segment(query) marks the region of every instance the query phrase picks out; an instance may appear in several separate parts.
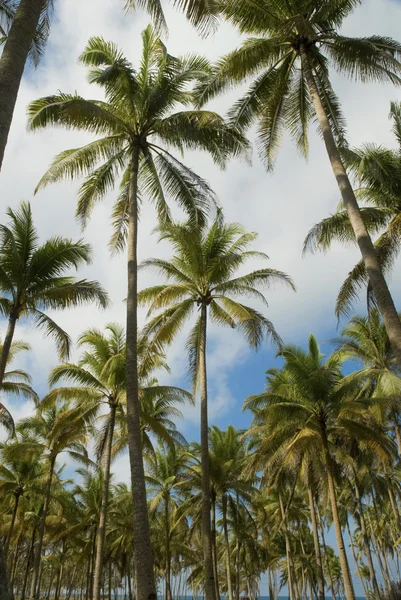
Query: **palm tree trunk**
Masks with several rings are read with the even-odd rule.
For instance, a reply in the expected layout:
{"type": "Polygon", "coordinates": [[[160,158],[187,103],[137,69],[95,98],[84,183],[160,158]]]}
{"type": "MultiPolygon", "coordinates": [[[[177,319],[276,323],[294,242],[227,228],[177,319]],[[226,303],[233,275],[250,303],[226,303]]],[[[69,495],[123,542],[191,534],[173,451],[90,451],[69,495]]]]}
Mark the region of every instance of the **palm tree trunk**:
{"type": "Polygon", "coordinates": [[[364,513],[362,504],[361,499],[359,487],[355,479],[355,492],[359,514],[359,519],[361,532],[363,541],[364,551],[368,564],[369,572],[375,598],[379,599],[381,595],[380,591],[376,577],[370,546],[366,525],[364,513]]]}
{"type": "Polygon", "coordinates": [[[0,171],[3,159],[18,93],[30,47],[38,25],[41,12],[44,6],[44,0],[21,0],[7,38],[0,60],[0,84],[1,88],[0,101],[0,171]]]}
{"type": "Polygon", "coordinates": [[[395,499],[393,491],[391,487],[391,482],[388,478],[387,481],[387,489],[391,506],[393,513],[398,529],[398,536],[400,535],[401,531],[401,520],[398,508],[395,499]]]}
{"type": "Polygon", "coordinates": [[[364,222],[352,187],[335,141],[328,117],[323,106],[309,60],[306,49],[302,46],[301,50],[302,64],[310,93],[313,100],[315,110],[319,123],[332,169],[338,185],[348,217],[356,238],[373,291],[379,309],[392,347],[399,366],[401,367],[401,322],[399,318],[385,279],[372,241],[364,222]]]}
{"type": "Polygon", "coordinates": [[[230,544],[229,539],[227,519],[227,498],[226,494],[223,494],[222,505],[222,509],[223,525],[224,535],[226,550],[226,560],[227,578],[228,600],[233,600],[232,580],[231,559],[230,544]]]}
{"type": "Polygon", "coordinates": [[[171,588],[171,558],[170,539],[169,516],[169,499],[168,495],[165,499],[165,526],[166,548],[166,577],[165,584],[166,591],[165,595],[167,600],[172,600],[173,598],[171,588]]]}
{"type": "MultiPolygon", "coordinates": [[[[4,341],[0,359],[0,388],[2,385],[3,381],[6,367],[13,338],[18,317],[17,313],[14,310],[9,317],[7,329],[4,341]]],[[[1,99],[1,93],[0,96],[1,99]]]]}
{"type": "MultiPolygon", "coordinates": [[[[350,541],[352,552],[352,553],[357,570],[359,579],[360,579],[363,590],[364,590],[365,598],[368,598],[369,596],[364,577],[362,576],[359,563],[355,549],[354,541],[353,540],[351,531],[349,525],[348,519],[347,518],[346,525],[348,534],[350,541]]],[[[376,598],[380,598],[380,593],[378,597],[376,598]]]]}
{"type": "Polygon", "coordinates": [[[42,549],[47,515],[49,507],[51,494],[51,486],[53,475],[56,457],[52,457],[50,463],[47,483],[45,500],[41,517],[39,528],[39,534],[34,549],[33,573],[30,594],[30,600],[37,600],[39,589],[39,579],[41,560],[42,549]]]}
{"type": "Polygon", "coordinates": [[[212,547],[213,569],[214,573],[215,593],[217,600],[220,596],[219,590],[218,567],[217,537],[216,524],[216,497],[214,491],[212,491],[212,497],[211,501],[212,511],[212,547]]]}
{"type": "Polygon", "coordinates": [[[347,600],[355,600],[355,593],[352,581],[350,569],[343,538],[340,520],[338,510],[336,493],[333,475],[331,458],[329,450],[326,429],[324,423],[321,423],[321,433],[325,458],[326,464],[328,483],[328,488],[333,520],[339,556],[342,574],[344,582],[345,592],[347,600]]]}
{"type": "Polygon", "coordinates": [[[10,600],[9,594],[8,583],[7,571],[6,562],[6,558],[3,545],[0,541],[0,600],[10,600]]]}
{"type": "Polygon", "coordinates": [[[31,560],[34,549],[35,544],[36,532],[37,528],[35,524],[33,531],[30,548],[29,548],[26,567],[24,578],[23,587],[21,593],[21,600],[25,600],[25,597],[28,579],[29,575],[31,560]]]}
{"type": "Polygon", "coordinates": [[[207,305],[202,302],[200,320],[199,376],[201,415],[201,425],[200,429],[201,447],[202,489],[202,537],[205,577],[205,600],[218,600],[216,597],[212,553],[211,510],[210,485],[210,471],[209,458],[208,435],[208,405],[207,382],[206,354],[207,312],[207,305]]]}
{"type": "Polygon", "coordinates": [[[126,369],[128,441],[130,461],[133,503],[133,522],[135,543],[133,547],[137,585],[138,600],[157,600],[153,566],[153,561],[147,504],[145,476],[143,461],[137,362],[137,274],[138,204],[137,199],[140,140],[136,139],[132,156],[132,169],[129,193],[128,226],[128,266],[127,316],[126,335],[126,369]]]}
{"type": "Polygon", "coordinates": [[[325,559],[326,563],[327,572],[329,577],[330,588],[333,600],[337,600],[334,588],[334,584],[331,570],[330,566],[330,562],[327,553],[327,548],[325,540],[324,525],[322,521],[318,506],[317,507],[317,512],[321,534],[323,549],[325,559]]]}
{"type": "Polygon", "coordinates": [[[280,492],[279,494],[279,501],[281,513],[282,520],[284,527],[284,534],[286,550],[287,567],[288,575],[288,584],[289,594],[290,600],[297,600],[297,596],[295,593],[295,587],[293,578],[294,576],[293,565],[289,535],[288,537],[287,521],[283,502],[280,492]]]}
{"type": "Polygon", "coordinates": [[[114,400],[110,406],[110,410],[106,450],[104,458],[104,474],[102,496],[102,500],[97,533],[97,537],[96,556],[94,574],[94,589],[93,596],[94,600],[101,600],[101,587],[103,567],[105,537],[106,529],[108,504],[110,477],[110,470],[114,428],[116,408],[114,400]]]}
{"type": "Polygon", "coordinates": [[[315,505],[312,489],[308,486],[308,493],[311,515],[312,529],[314,542],[315,556],[317,567],[317,576],[319,595],[319,600],[325,600],[324,578],[321,553],[318,530],[317,525],[315,505]]]}
{"type": "Polygon", "coordinates": [[[7,561],[8,552],[10,543],[12,536],[15,523],[16,516],[18,508],[20,493],[16,493],[15,496],[12,518],[8,532],[6,540],[4,553],[5,555],[5,560],[7,561]]]}

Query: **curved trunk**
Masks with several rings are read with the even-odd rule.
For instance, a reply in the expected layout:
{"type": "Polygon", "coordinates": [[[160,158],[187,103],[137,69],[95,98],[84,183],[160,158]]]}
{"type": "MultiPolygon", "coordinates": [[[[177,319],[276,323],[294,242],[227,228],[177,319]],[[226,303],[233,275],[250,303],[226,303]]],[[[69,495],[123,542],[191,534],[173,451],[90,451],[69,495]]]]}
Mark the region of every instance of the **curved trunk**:
{"type": "Polygon", "coordinates": [[[31,542],[30,546],[26,563],[26,568],[24,576],[24,580],[22,589],[21,594],[21,600],[25,600],[26,591],[28,580],[31,562],[31,560],[34,549],[36,534],[36,529],[37,531],[36,525],[35,525],[33,530],[31,542]]]}
{"type": "Polygon", "coordinates": [[[131,474],[133,505],[133,524],[135,544],[133,546],[138,600],[157,600],[154,574],[152,549],[151,544],[144,467],[143,461],[137,362],[137,266],[138,216],[138,173],[140,148],[138,140],[134,147],[132,157],[132,169],[129,193],[128,226],[128,263],[127,267],[128,275],[126,337],[126,387],[128,442],[131,474]]]}
{"type": "Polygon", "coordinates": [[[321,533],[322,543],[324,555],[326,563],[327,572],[329,577],[330,590],[332,595],[333,600],[337,600],[334,588],[334,584],[329,560],[327,554],[327,548],[325,540],[324,527],[319,511],[319,509],[317,506],[317,513],[319,521],[319,525],[321,533]]]}
{"type": "Polygon", "coordinates": [[[375,597],[379,599],[381,595],[376,576],[370,546],[369,540],[367,532],[365,518],[362,504],[361,499],[359,487],[355,480],[355,491],[359,515],[360,528],[361,530],[365,555],[367,559],[370,577],[375,597]]]}
{"type": "Polygon", "coordinates": [[[110,470],[114,428],[115,422],[116,406],[114,402],[110,405],[110,414],[106,450],[104,458],[104,475],[102,495],[102,501],[99,519],[97,534],[96,556],[94,574],[94,585],[93,596],[94,600],[101,600],[101,589],[103,566],[105,537],[106,529],[108,504],[110,477],[110,470]]]}
{"type": "Polygon", "coordinates": [[[317,567],[317,576],[319,595],[319,600],[325,600],[324,578],[319,538],[316,516],[315,504],[312,490],[309,486],[308,488],[308,495],[311,514],[312,529],[313,535],[314,544],[315,556],[317,567]]]}
{"type": "Polygon", "coordinates": [[[333,474],[331,458],[328,446],[327,434],[325,426],[322,422],[321,425],[321,434],[325,458],[326,464],[329,496],[332,512],[333,521],[340,562],[341,570],[343,578],[346,597],[347,600],[355,600],[355,593],[352,581],[350,569],[344,543],[338,509],[336,493],[333,474]]]}
{"type": "Polygon", "coordinates": [[[167,496],[165,499],[165,519],[166,555],[166,600],[173,600],[171,588],[171,562],[170,539],[169,516],[169,499],[167,496]]]}
{"type": "Polygon", "coordinates": [[[228,596],[228,600],[233,600],[232,580],[231,557],[230,544],[229,539],[227,519],[227,498],[226,494],[223,494],[222,505],[222,511],[223,525],[224,535],[226,550],[226,558],[227,580],[228,596]]]}
{"type": "Polygon", "coordinates": [[[50,462],[48,479],[47,482],[45,499],[39,527],[39,534],[34,549],[34,554],[33,571],[30,595],[30,600],[36,600],[39,594],[39,579],[41,562],[41,558],[44,535],[45,531],[46,519],[49,507],[51,494],[51,486],[56,458],[52,457],[50,462]]]}
{"type": "Polygon", "coordinates": [[[6,562],[10,543],[12,536],[15,523],[16,516],[18,508],[20,493],[17,492],[15,495],[14,507],[13,508],[12,518],[8,532],[5,545],[5,549],[4,551],[6,562]]]}
{"type": "Polygon", "coordinates": [[[15,330],[16,323],[18,319],[17,314],[13,312],[9,317],[7,329],[0,358],[0,388],[2,385],[3,381],[6,367],[13,338],[15,330]]]}
{"type": "Polygon", "coordinates": [[[354,192],[343,163],[329,121],[322,103],[306,50],[301,48],[302,64],[310,93],[313,101],[315,110],[333,172],[342,197],[345,208],[364,262],[365,268],[392,347],[399,366],[401,367],[401,322],[398,315],[379,262],[373,243],[363,220],[354,192]]]}
{"type": "Polygon", "coordinates": [[[38,25],[42,9],[44,5],[44,0],[21,0],[7,38],[0,60],[0,83],[1,87],[0,102],[0,171],[1,168],[19,89],[30,47],[38,25]]]}
{"type": "Polygon", "coordinates": [[[200,388],[201,422],[200,434],[201,442],[202,492],[202,537],[205,577],[205,600],[216,600],[214,575],[212,553],[211,511],[210,482],[209,450],[208,445],[208,408],[207,385],[206,354],[207,309],[206,304],[202,303],[201,308],[199,363],[199,382],[200,388]]]}

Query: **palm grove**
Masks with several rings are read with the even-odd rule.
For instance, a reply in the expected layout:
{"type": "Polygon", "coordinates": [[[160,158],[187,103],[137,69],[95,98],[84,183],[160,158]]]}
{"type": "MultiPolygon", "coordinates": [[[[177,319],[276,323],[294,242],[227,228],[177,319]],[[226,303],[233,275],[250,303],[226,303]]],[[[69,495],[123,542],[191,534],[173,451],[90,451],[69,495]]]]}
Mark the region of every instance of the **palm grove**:
{"type": "MultiPolygon", "coordinates": [[[[270,600],[286,585],[291,600],[311,597],[355,598],[354,577],[358,577],[367,597],[381,598],[393,592],[400,576],[401,490],[398,482],[400,453],[401,323],[385,279],[398,254],[401,187],[400,152],[378,146],[348,147],[340,102],[330,82],[333,71],[360,81],[401,83],[401,44],[387,37],[349,38],[339,32],[343,22],[361,3],[356,0],[223,0],[219,2],[181,1],[175,3],[203,33],[225,19],[242,34],[242,44],[213,64],[200,55],[171,56],[162,40],[167,27],[162,5],[156,0],[142,3],[154,20],[142,33],[142,56],[128,58],[113,41],[92,36],[79,58],[93,86],[101,89],[103,100],[94,100],[63,90],[31,102],[27,109],[29,131],[53,127],[85,132],[93,137],[86,145],[63,150],[40,178],[36,191],[65,179],[80,179],[75,216],[85,227],[97,202],[113,196],[110,251],[124,253],[127,267],[126,323],[81,331],[72,360],[72,340],[57,321],[57,311],[93,303],[101,309],[109,305],[108,293],[99,282],[78,278],[77,271],[91,260],[90,245],[58,235],[40,241],[28,201],[7,210],[6,221],[0,227],[0,305],[5,324],[0,359],[0,383],[3,398],[24,397],[35,403],[34,415],[16,422],[1,398],[0,424],[6,435],[0,449],[0,597],[98,599],[102,597],[146,600],[203,594],[207,600],[258,596],[261,575],[267,573],[270,600]],[[272,170],[283,130],[288,130],[302,154],[308,154],[308,128],[316,119],[342,200],[336,213],[315,226],[305,238],[305,251],[327,250],[333,241],[357,243],[362,258],[340,288],[335,311],[350,318],[326,357],[312,334],[303,348],[286,343],[266,316],[268,288],[279,284],[295,292],[291,276],[270,266],[266,255],[253,249],[256,234],[226,220],[208,181],[186,164],[185,151],[203,151],[219,166],[247,158],[252,144],[245,136],[253,125],[257,128],[257,148],[267,170],[272,170]],[[283,367],[268,370],[265,391],[246,399],[243,407],[253,416],[249,430],[208,426],[208,333],[211,324],[237,329],[253,349],[273,343],[283,367]],[[17,355],[31,350],[17,335],[21,317],[53,339],[61,362],[48,375],[48,393],[39,398],[29,373],[12,365],[17,355]],[[145,201],[153,205],[156,234],[170,246],[170,259],[150,258],[138,265],[137,251],[140,208],[145,201]],[[167,350],[181,332],[185,333],[190,390],[159,384],[158,377],[167,368],[167,350]],[[188,442],[177,428],[182,404],[194,402],[200,396],[200,442],[188,442]],[[224,118],[203,105],[244,81],[248,87],[224,118]],[[113,478],[113,460],[128,450],[132,485],[120,484],[113,478]],[[138,290],[138,268],[156,271],[158,285],[138,290]],[[361,290],[367,294],[367,316],[350,314],[361,290]],[[63,462],[68,454],[78,468],[72,480],[63,474],[63,462]],[[138,328],[138,306],[149,309],[145,327],[138,328]],[[181,220],[173,220],[173,205],[180,207],[181,220]],[[326,539],[334,531],[334,548],[326,539]]],[[[1,0],[0,29],[3,51],[0,57],[0,162],[3,158],[26,60],[37,63],[44,51],[51,24],[51,1],[1,0]]],[[[401,107],[393,101],[391,111],[395,139],[401,140],[401,107]]]]}

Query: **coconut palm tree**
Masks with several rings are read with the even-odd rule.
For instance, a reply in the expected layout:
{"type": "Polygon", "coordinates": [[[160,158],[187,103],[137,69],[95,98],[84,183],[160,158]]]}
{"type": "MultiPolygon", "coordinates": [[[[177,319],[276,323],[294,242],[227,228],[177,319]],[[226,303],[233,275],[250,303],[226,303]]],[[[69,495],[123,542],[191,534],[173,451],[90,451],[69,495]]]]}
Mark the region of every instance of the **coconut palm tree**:
{"type": "MultiPolygon", "coordinates": [[[[99,600],[101,595],[101,580],[102,576],[110,478],[110,468],[113,454],[117,454],[126,446],[120,434],[117,443],[113,448],[116,421],[123,425],[126,420],[126,346],[124,329],[116,323],[109,323],[105,329],[105,333],[96,329],[86,330],[78,339],[78,347],[86,349],[78,364],[64,363],[51,371],[48,382],[52,387],[63,379],[76,385],[70,387],[63,386],[53,389],[42,403],[52,403],[57,397],[83,404],[88,402],[97,404],[99,408],[105,403],[109,409],[97,445],[97,458],[103,462],[103,494],[97,529],[96,558],[94,571],[93,598],[99,600]]],[[[138,372],[140,376],[140,391],[143,427],[173,443],[173,439],[168,430],[155,415],[153,411],[147,412],[150,400],[162,401],[166,410],[174,411],[174,403],[193,400],[191,395],[179,388],[168,386],[151,385],[146,379],[154,369],[164,365],[164,356],[154,348],[150,348],[145,339],[141,338],[138,343],[139,357],[138,372]]],[[[149,448],[150,440],[145,432],[145,442],[149,448]]]]}
{"type": "Polygon", "coordinates": [[[198,308],[199,314],[188,338],[189,366],[194,391],[200,388],[201,416],[202,511],[202,527],[205,573],[205,591],[207,600],[215,600],[215,586],[213,572],[211,526],[210,519],[210,486],[207,403],[206,339],[208,314],[213,322],[230,327],[237,327],[244,335],[251,346],[257,348],[267,336],[278,343],[280,339],[272,323],[256,310],[240,303],[235,298],[241,295],[266,302],[260,290],[276,282],[284,284],[294,289],[291,279],[285,273],[271,269],[262,269],[235,278],[236,270],[250,258],[268,258],[265,254],[248,250],[248,246],[257,238],[255,233],[246,233],[239,224],[224,224],[220,218],[210,227],[201,227],[197,224],[175,224],[161,230],[161,236],[172,243],[175,253],[171,260],[149,259],[143,262],[143,267],[155,269],[171,282],[142,290],[138,296],[139,303],[149,305],[149,315],[160,309],[165,309],[150,320],[145,329],[145,335],[155,338],[162,345],[171,343],[184,324],[198,308]]]}
{"type": "Polygon", "coordinates": [[[43,411],[39,408],[36,414],[20,421],[17,430],[24,435],[29,434],[31,439],[20,444],[23,449],[41,450],[45,453],[48,464],[48,475],[46,485],[46,489],[40,523],[39,532],[35,546],[30,599],[35,600],[39,597],[39,575],[42,553],[43,540],[46,526],[46,517],[48,513],[51,497],[52,482],[57,458],[61,452],[68,452],[72,457],[82,461],[86,459],[86,454],[84,447],[89,437],[88,426],[95,417],[98,406],[94,403],[88,403],[78,406],[72,406],[68,403],[61,404],[56,403],[49,407],[45,407],[43,411]]]}
{"type": "MultiPolygon", "coordinates": [[[[1,387],[3,394],[8,394],[33,400],[36,403],[39,399],[36,393],[30,385],[32,381],[31,377],[28,373],[21,369],[12,369],[14,370],[4,372],[3,381],[1,387]]],[[[20,340],[15,340],[11,343],[5,369],[12,362],[17,354],[22,351],[26,351],[30,350],[29,344],[20,340]]],[[[0,423],[10,433],[14,433],[14,424],[13,417],[4,404],[0,402],[0,423]]],[[[0,356],[4,345],[0,343],[0,356]]]]}
{"type": "MultiPolygon", "coordinates": [[[[336,453],[340,450],[336,440],[352,439],[360,443],[370,445],[385,457],[392,453],[392,443],[368,413],[368,408],[375,405],[375,399],[364,398],[355,382],[344,381],[341,374],[339,357],[335,354],[329,356],[325,363],[315,338],[311,334],[307,352],[297,347],[288,345],[281,347],[280,354],[285,360],[284,369],[287,375],[287,383],[274,381],[271,390],[268,382],[266,393],[249,398],[246,402],[247,407],[261,411],[264,421],[261,428],[267,427],[274,437],[276,432],[282,431],[283,435],[279,445],[293,452],[304,453],[307,449],[309,453],[321,456],[325,466],[330,504],[347,600],[356,600],[349,564],[344,545],[335,484],[335,475],[336,453]]],[[[342,460],[345,460],[346,450],[341,444],[342,460]]],[[[261,432],[260,426],[256,423],[253,433],[261,432]]],[[[263,444],[269,444],[269,437],[265,436],[263,444]]],[[[277,373],[272,373],[274,379],[277,373]]],[[[277,444],[277,440],[270,442],[277,444]]]]}
{"type": "Polygon", "coordinates": [[[81,264],[89,262],[91,257],[90,247],[81,240],[75,243],[68,239],[55,236],[39,246],[38,234],[33,222],[32,211],[29,203],[22,203],[17,210],[8,209],[7,214],[10,220],[9,225],[0,225],[0,309],[2,314],[8,318],[8,327],[3,343],[0,360],[0,387],[3,383],[5,370],[17,322],[22,317],[31,318],[36,326],[55,339],[60,356],[64,358],[68,356],[70,349],[70,337],[46,312],[53,309],[62,309],[90,302],[96,302],[102,307],[106,307],[108,302],[107,295],[98,282],[77,279],[64,273],[70,268],[78,269],[81,264]]]}
{"type": "Polygon", "coordinates": [[[317,118],[329,158],[355,238],[359,246],[370,283],[398,361],[401,366],[401,325],[375,250],[362,216],[340,152],[340,147],[345,144],[345,129],[338,99],[333,90],[330,79],[330,68],[361,81],[388,81],[397,85],[401,83],[401,44],[388,37],[376,36],[354,38],[345,36],[338,32],[343,22],[359,3],[354,0],[300,0],[296,2],[223,0],[221,8],[223,14],[242,34],[251,35],[240,47],[219,60],[208,80],[202,81],[198,91],[198,104],[203,104],[218,93],[251,77],[255,79],[246,94],[236,102],[230,112],[232,123],[246,129],[254,122],[258,121],[258,147],[268,169],[272,169],[283,129],[288,129],[301,153],[306,155],[308,150],[308,127],[312,119],[317,118]]]}
{"type": "Polygon", "coordinates": [[[0,60],[0,83],[2,91],[0,95],[0,172],[18,93],[28,55],[36,65],[44,50],[49,32],[49,12],[53,4],[52,0],[9,0],[2,0],[0,7],[0,26],[2,21],[5,26],[0,28],[0,32],[5,43],[0,60]]]}
{"type": "MultiPolygon", "coordinates": [[[[390,102],[390,115],[393,125],[392,129],[398,147],[394,150],[370,143],[355,149],[343,149],[342,153],[345,163],[358,182],[358,188],[355,192],[357,198],[365,204],[360,210],[369,233],[374,234],[380,233],[374,244],[377,256],[384,273],[390,273],[401,247],[401,170],[400,166],[401,152],[401,103],[390,102]]],[[[304,252],[327,251],[335,240],[345,243],[353,243],[355,238],[348,215],[341,202],[335,214],[323,220],[311,229],[304,242],[304,252]]],[[[341,287],[336,304],[336,316],[349,314],[353,304],[362,289],[367,289],[368,306],[374,299],[364,262],[362,259],[351,271],[341,287]]]]}
{"type": "Polygon", "coordinates": [[[228,127],[218,115],[209,111],[181,110],[193,101],[188,85],[202,76],[209,65],[204,58],[193,55],[182,58],[171,57],[150,25],[142,34],[143,52],[138,71],[126,59],[116,45],[97,37],[91,38],[79,60],[90,69],[90,81],[104,88],[107,102],[86,100],[76,95],[62,93],[33,102],[29,108],[29,127],[34,130],[51,124],[93,132],[102,136],[82,148],[69,150],[58,155],[38,187],[66,178],[87,175],[79,193],[77,216],[84,222],[88,217],[95,202],[102,198],[120,178],[121,192],[114,209],[115,234],[113,238],[114,247],[122,248],[127,240],[128,249],[127,336],[127,413],[135,528],[135,555],[139,599],[147,600],[156,594],[153,574],[140,429],[140,407],[138,394],[137,355],[137,247],[139,197],[148,198],[155,204],[159,215],[165,222],[170,219],[167,197],[174,199],[196,220],[202,219],[202,209],[206,209],[213,196],[208,184],[174,156],[168,148],[181,151],[185,149],[207,150],[220,165],[232,154],[240,153],[247,144],[236,128],[228,127]]]}

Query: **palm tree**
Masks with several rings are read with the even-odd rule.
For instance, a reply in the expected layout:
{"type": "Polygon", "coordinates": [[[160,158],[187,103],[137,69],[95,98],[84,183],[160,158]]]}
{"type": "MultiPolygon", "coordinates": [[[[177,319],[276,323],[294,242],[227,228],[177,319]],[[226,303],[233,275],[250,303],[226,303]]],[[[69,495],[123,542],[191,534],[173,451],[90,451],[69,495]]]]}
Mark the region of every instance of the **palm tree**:
{"type": "MultiPolygon", "coordinates": [[[[385,328],[377,308],[372,308],[368,317],[357,315],[353,316],[341,331],[341,336],[331,341],[336,345],[338,355],[343,362],[350,360],[357,361],[359,367],[352,371],[347,377],[371,387],[371,394],[379,398],[384,397],[398,397],[401,391],[401,381],[400,372],[385,328]]],[[[391,409],[389,414],[397,443],[399,454],[401,454],[401,430],[399,422],[399,409],[395,404],[391,409]]]]}
{"type": "MultiPolygon", "coordinates": [[[[39,399],[36,393],[30,385],[32,381],[30,375],[23,370],[19,369],[12,369],[14,370],[4,372],[3,381],[1,387],[3,393],[26,398],[31,399],[36,403],[39,399]]],[[[5,368],[11,363],[17,354],[22,351],[26,351],[30,350],[29,344],[20,340],[14,340],[10,346],[5,368]]],[[[4,404],[0,402],[0,424],[7,429],[9,433],[14,433],[14,424],[13,417],[4,404]]],[[[0,356],[4,345],[0,343],[0,356]]]]}
{"type": "Polygon", "coordinates": [[[355,238],[359,246],[370,283],[398,361],[401,367],[401,323],[399,319],[372,242],[362,216],[339,150],[345,143],[344,123],[338,100],[331,86],[329,67],[360,81],[389,81],[395,84],[401,84],[401,45],[390,38],[379,36],[352,38],[337,33],[345,19],[360,2],[353,0],[300,0],[296,2],[223,0],[221,10],[225,17],[237,27],[241,33],[251,35],[240,48],[223,57],[217,64],[212,75],[198,87],[198,100],[201,105],[221,91],[250,77],[256,77],[247,93],[236,102],[230,112],[231,121],[237,126],[248,128],[253,122],[258,121],[258,143],[261,155],[268,169],[272,169],[283,129],[287,127],[301,152],[306,156],[308,149],[308,127],[312,119],[317,118],[329,158],[355,238]]]}
{"type": "MultiPolygon", "coordinates": [[[[66,380],[76,385],[69,387],[60,387],[52,390],[42,404],[52,402],[57,398],[69,399],[82,404],[86,402],[96,403],[99,408],[105,403],[108,407],[108,414],[97,443],[97,456],[103,463],[103,494],[97,529],[96,556],[94,575],[94,600],[100,600],[109,491],[111,462],[114,449],[114,456],[125,447],[126,437],[120,435],[114,447],[114,433],[116,421],[124,424],[126,417],[125,413],[126,401],[126,346],[124,329],[116,323],[109,323],[104,333],[96,329],[87,330],[78,338],[78,346],[86,349],[78,364],[64,363],[52,370],[48,382],[52,387],[61,380],[66,380]]],[[[152,385],[146,378],[156,368],[163,366],[165,357],[147,344],[144,337],[138,341],[139,357],[138,372],[140,376],[141,419],[144,427],[173,444],[173,438],[159,417],[154,414],[154,410],[149,410],[149,401],[162,401],[165,409],[174,412],[173,402],[191,401],[192,397],[183,390],[169,386],[152,385]]],[[[146,447],[150,446],[148,435],[144,431],[146,447]]]]}
{"type": "Polygon", "coordinates": [[[37,600],[40,591],[38,586],[44,534],[51,497],[52,482],[57,458],[60,453],[67,452],[73,457],[84,460],[86,455],[84,447],[88,439],[88,426],[96,414],[97,406],[94,402],[75,407],[65,403],[60,405],[56,403],[39,411],[33,416],[19,422],[17,430],[25,435],[29,434],[31,439],[21,444],[24,449],[42,450],[46,455],[48,463],[48,475],[46,485],[46,490],[40,523],[39,532],[34,551],[33,573],[30,596],[31,600],[37,600]]]}
{"type": "Polygon", "coordinates": [[[19,0],[16,8],[16,2],[12,0],[2,0],[0,7],[0,20],[5,20],[6,30],[0,28],[0,34],[2,30],[5,38],[4,48],[0,60],[0,82],[2,92],[0,96],[0,172],[18,93],[28,55],[36,65],[44,50],[49,32],[49,14],[52,4],[52,0],[19,0]]]}
{"type": "MultiPolygon", "coordinates": [[[[390,102],[390,117],[393,123],[393,132],[399,147],[395,150],[372,144],[366,144],[360,148],[352,149],[343,149],[342,153],[345,162],[360,185],[354,194],[367,205],[360,209],[366,226],[371,234],[380,233],[374,244],[378,259],[384,273],[390,272],[401,248],[401,171],[400,167],[401,149],[401,103],[390,102]]],[[[355,238],[348,215],[341,202],[335,214],[323,220],[311,229],[304,242],[304,251],[327,251],[335,240],[345,243],[354,242],[355,238]]],[[[372,304],[373,298],[364,262],[361,260],[351,271],[341,287],[336,304],[336,312],[337,316],[349,313],[361,290],[367,288],[368,307],[372,304]]]]}
{"type": "Polygon", "coordinates": [[[243,295],[266,302],[259,289],[276,282],[282,283],[294,289],[291,279],[284,273],[271,269],[261,269],[239,277],[232,277],[248,258],[258,257],[267,259],[265,254],[246,249],[257,236],[253,233],[246,233],[239,224],[224,224],[220,218],[209,228],[191,224],[176,224],[162,230],[162,237],[170,241],[175,251],[174,257],[168,261],[157,259],[145,260],[143,267],[154,268],[172,283],[162,284],[141,291],[138,296],[139,303],[150,305],[149,314],[159,309],[165,309],[151,320],[145,328],[145,334],[156,339],[162,345],[171,343],[187,319],[191,317],[195,309],[199,308],[199,315],[188,339],[189,365],[194,391],[200,388],[201,416],[202,511],[202,528],[205,571],[205,591],[207,600],[215,600],[215,586],[213,572],[211,526],[210,519],[210,482],[208,436],[206,352],[206,337],[208,312],[212,321],[222,325],[239,328],[251,346],[257,348],[267,336],[278,343],[280,339],[272,323],[256,310],[237,302],[234,298],[243,295]]]}
{"type": "Polygon", "coordinates": [[[107,295],[98,282],[77,279],[64,273],[71,267],[77,269],[81,264],[90,262],[90,247],[81,240],[75,243],[68,239],[59,237],[52,238],[39,247],[37,230],[33,222],[30,204],[22,203],[18,210],[8,209],[7,214],[10,220],[9,225],[0,225],[0,291],[3,295],[0,299],[0,309],[3,315],[8,317],[8,327],[4,340],[0,360],[0,386],[2,386],[6,367],[17,321],[22,317],[32,318],[37,327],[44,329],[46,335],[50,335],[55,339],[59,353],[62,358],[67,357],[70,350],[70,337],[45,311],[52,309],[61,309],[95,301],[102,307],[106,307],[108,303],[107,295]]]}
{"type": "MultiPolygon", "coordinates": [[[[266,447],[279,444],[286,451],[303,454],[306,450],[312,455],[320,455],[325,465],[330,504],[347,600],[356,600],[347,556],[344,545],[335,484],[335,458],[340,449],[336,441],[346,439],[369,445],[384,456],[392,455],[392,443],[368,413],[368,409],[381,401],[361,396],[359,386],[342,379],[339,356],[333,353],[324,363],[324,356],[320,354],[316,339],[311,334],[307,353],[298,347],[287,345],[282,347],[280,354],[285,360],[284,368],[287,374],[287,383],[274,381],[277,374],[273,373],[273,387],[268,386],[265,393],[248,399],[245,406],[260,412],[264,422],[261,426],[256,423],[253,433],[262,433],[264,427],[271,432],[269,436],[265,436],[263,443],[266,447]]],[[[346,448],[341,443],[342,461],[346,455],[346,448]]]]}
{"type": "Polygon", "coordinates": [[[239,153],[246,145],[244,138],[233,128],[228,127],[219,116],[208,111],[176,110],[191,103],[193,98],[187,85],[202,77],[208,62],[200,56],[176,58],[169,55],[165,47],[150,26],[142,33],[143,53],[138,72],[115,45],[97,37],[91,38],[79,60],[90,68],[90,81],[104,88],[107,102],[86,100],[76,95],[60,94],[35,101],[29,106],[29,127],[34,130],[51,124],[88,131],[104,136],[82,148],[65,151],[56,157],[52,165],[40,182],[39,187],[62,179],[86,174],[87,178],[80,188],[77,215],[85,223],[95,202],[104,197],[121,175],[121,192],[114,208],[114,247],[122,249],[126,240],[128,245],[127,340],[127,416],[134,511],[135,555],[139,600],[148,600],[156,595],[153,572],[140,428],[140,411],[137,364],[137,250],[139,195],[150,199],[156,206],[159,215],[165,222],[170,219],[166,196],[173,198],[196,220],[202,218],[201,210],[206,208],[213,195],[207,183],[176,158],[165,148],[207,150],[221,165],[229,155],[239,153]]]}

